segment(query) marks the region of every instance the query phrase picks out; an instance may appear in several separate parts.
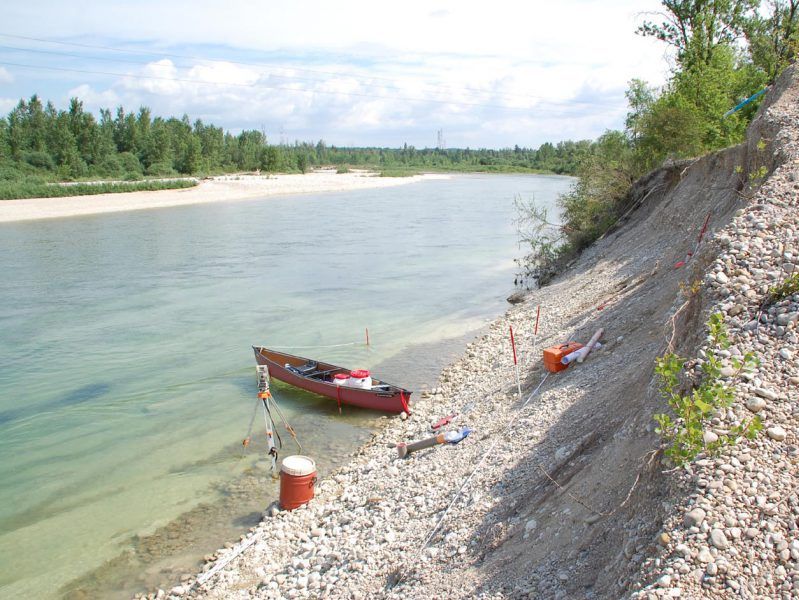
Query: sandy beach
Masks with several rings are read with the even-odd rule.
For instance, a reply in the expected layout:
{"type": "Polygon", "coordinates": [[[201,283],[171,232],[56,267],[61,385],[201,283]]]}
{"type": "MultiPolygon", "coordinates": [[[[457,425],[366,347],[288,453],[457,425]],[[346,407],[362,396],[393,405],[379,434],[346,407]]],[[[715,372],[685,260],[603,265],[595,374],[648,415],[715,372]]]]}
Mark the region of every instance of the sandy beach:
{"type": "Polygon", "coordinates": [[[406,177],[380,177],[373,173],[362,171],[338,174],[333,170],[320,170],[305,174],[251,175],[227,175],[201,181],[195,188],[53,198],[43,198],[0,201],[0,223],[67,217],[208,203],[267,198],[273,196],[368,189],[406,185],[424,180],[448,178],[448,175],[429,174],[406,177]]]}

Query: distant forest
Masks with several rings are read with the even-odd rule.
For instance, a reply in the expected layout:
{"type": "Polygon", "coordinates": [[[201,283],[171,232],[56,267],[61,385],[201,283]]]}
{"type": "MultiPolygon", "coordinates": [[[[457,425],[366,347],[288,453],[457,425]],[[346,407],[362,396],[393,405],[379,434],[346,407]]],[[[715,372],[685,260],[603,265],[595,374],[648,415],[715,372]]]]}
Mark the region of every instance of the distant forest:
{"type": "Polygon", "coordinates": [[[51,101],[45,104],[35,95],[28,100],[23,100],[4,118],[0,118],[0,186],[36,179],[39,183],[93,179],[119,179],[134,181],[149,177],[167,177],[183,175],[208,175],[239,172],[303,172],[313,167],[334,166],[343,171],[350,167],[370,167],[388,175],[399,175],[420,170],[575,173],[578,165],[592,150],[594,143],[589,141],[546,143],[537,148],[479,149],[419,149],[406,145],[401,148],[344,148],[318,143],[297,142],[292,145],[270,145],[261,131],[249,130],[236,135],[199,120],[153,117],[149,108],[142,107],[134,114],[119,107],[114,115],[107,108],[100,111],[99,119],[85,110],[81,101],[74,97],[66,110],[57,110],[51,101]]]}

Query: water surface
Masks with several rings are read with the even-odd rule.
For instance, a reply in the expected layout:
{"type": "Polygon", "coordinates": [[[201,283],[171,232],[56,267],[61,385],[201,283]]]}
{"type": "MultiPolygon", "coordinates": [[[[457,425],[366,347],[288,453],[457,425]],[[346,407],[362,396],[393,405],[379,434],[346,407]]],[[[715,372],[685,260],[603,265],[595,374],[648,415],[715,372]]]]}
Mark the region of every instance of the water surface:
{"type": "MultiPolygon", "coordinates": [[[[155,585],[174,585],[180,573],[193,571],[201,558],[258,521],[260,511],[275,497],[276,486],[263,459],[262,424],[246,453],[241,444],[255,404],[254,362],[250,345],[297,346],[296,353],[352,367],[379,368],[379,377],[411,389],[435,381],[436,373],[463,344],[463,337],[506,309],[505,297],[511,292],[517,249],[513,198],[517,195],[548,205],[572,183],[570,178],[537,176],[459,176],[391,188],[213,204],[0,225],[0,573],[0,597],[123,597],[155,585]],[[362,344],[368,326],[372,347],[362,344]]],[[[376,429],[380,414],[348,408],[341,417],[333,402],[282,387],[276,395],[303,442],[304,452],[317,458],[322,476],[341,463],[376,429]]],[[[283,455],[297,451],[288,443],[283,455]]]]}

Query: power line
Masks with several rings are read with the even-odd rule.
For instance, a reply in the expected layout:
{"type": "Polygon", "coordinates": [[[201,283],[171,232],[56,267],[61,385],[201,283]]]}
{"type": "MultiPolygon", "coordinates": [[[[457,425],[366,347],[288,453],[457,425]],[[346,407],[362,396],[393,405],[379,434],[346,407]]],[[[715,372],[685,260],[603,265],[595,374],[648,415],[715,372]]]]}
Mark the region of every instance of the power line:
{"type": "MultiPolygon", "coordinates": [[[[142,79],[188,83],[196,85],[220,85],[232,87],[272,89],[310,94],[323,94],[341,96],[350,96],[389,100],[412,102],[432,103],[445,105],[468,106],[483,108],[491,108],[506,111],[533,111],[537,113],[546,112],[546,108],[534,107],[517,107],[447,100],[379,95],[355,92],[346,92],[314,89],[312,90],[290,87],[275,86],[257,82],[250,84],[231,82],[200,81],[191,79],[150,75],[142,75],[70,68],[23,64],[4,61],[0,61],[0,65],[11,66],[21,68],[111,76],[135,79],[142,79]]],[[[566,114],[561,112],[556,114],[566,114]]]]}
{"type": "MultiPolygon", "coordinates": [[[[109,46],[86,44],[11,34],[0,32],[0,37],[6,37],[31,41],[68,46],[150,56],[177,58],[207,62],[224,62],[238,65],[265,68],[289,69],[302,72],[315,73],[330,76],[343,77],[366,81],[384,81],[396,84],[397,79],[375,76],[365,76],[346,73],[317,70],[291,66],[271,65],[267,63],[256,63],[225,59],[208,58],[197,56],[129,49],[116,48],[109,46]]],[[[542,100],[546,100],[554,104],[576,104],[596,106],[602,103],[576,100],[550,100],[546,97],[538,95],[505,93],[501,94],[461,87],[443,86],[436,84],[423,83],[429,87],[436,87],[440,90],[465,91],[471,94],[490,94],[496,97],[542,100]]],[[[296,79],[310,81],[320,81],[316,79],[273,74],[273,76],[288,79],[296,79]]],[[[88,57],[64,53],[64,55],[82,58],[91,58],[100,60],[113,61],[114,59],[99,57],[88,57]]],[[[59,54],[53,51],[13,48],[19,50],[28,50],[34,52],[59,54]]],[[[122,59],[118,62],[130,62],[136,64],[148,64],[122,59]]],[[[385,87],[401,90],[403,89],[394,85],[385,87]]]]}

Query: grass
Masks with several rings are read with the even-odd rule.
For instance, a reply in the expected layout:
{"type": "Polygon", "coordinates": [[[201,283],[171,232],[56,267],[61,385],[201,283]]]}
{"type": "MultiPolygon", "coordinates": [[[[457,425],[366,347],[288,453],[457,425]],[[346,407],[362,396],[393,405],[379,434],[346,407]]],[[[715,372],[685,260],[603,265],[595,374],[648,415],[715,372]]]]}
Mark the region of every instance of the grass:
{"type": "Polygon", "coordinates": [[[66,185],[38,182],[10,181],[0,182],[0,200],[61,197],[142,191],[150,191],[170,189],[182,189],[196,186],[199,181],[188,179],[162,181],[152,180],[129,182],[81,183],[66,185]]]}
{"type": "Polygon", "coordinates": [[[410,177],[421,173],[421,170],[409,169],[381,169],[379,175],[381,177],[410,177]]]}

